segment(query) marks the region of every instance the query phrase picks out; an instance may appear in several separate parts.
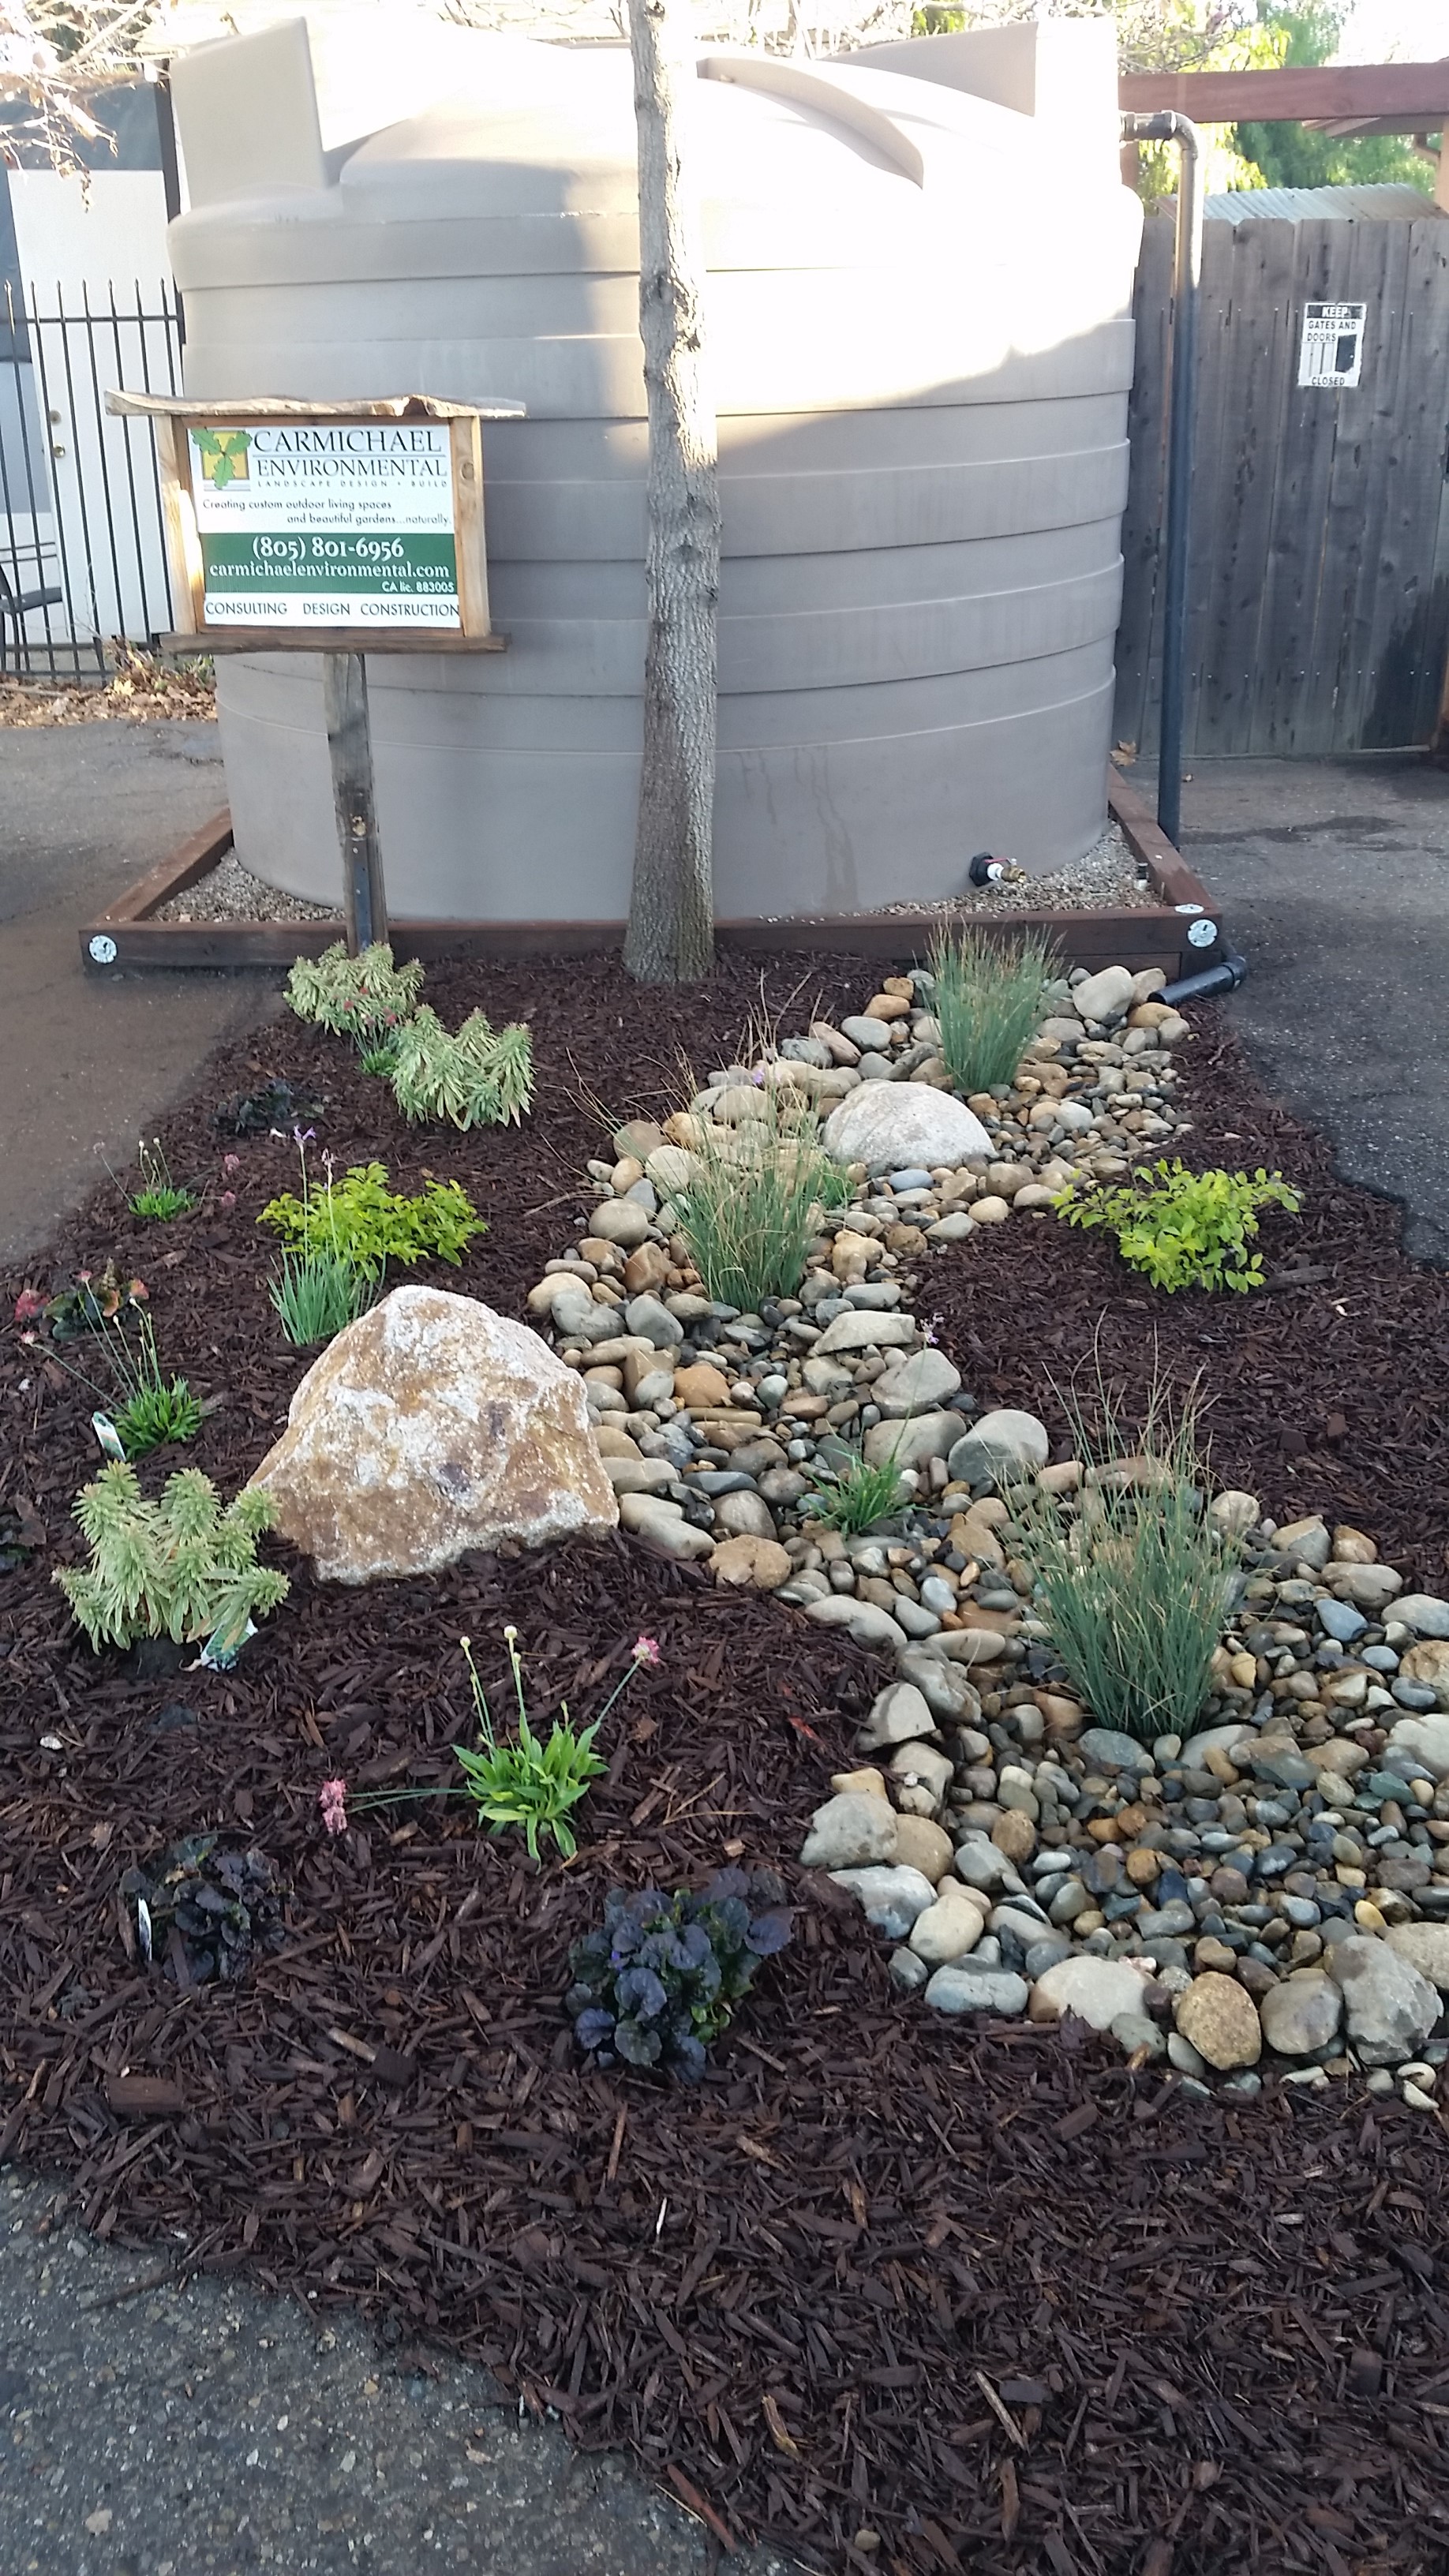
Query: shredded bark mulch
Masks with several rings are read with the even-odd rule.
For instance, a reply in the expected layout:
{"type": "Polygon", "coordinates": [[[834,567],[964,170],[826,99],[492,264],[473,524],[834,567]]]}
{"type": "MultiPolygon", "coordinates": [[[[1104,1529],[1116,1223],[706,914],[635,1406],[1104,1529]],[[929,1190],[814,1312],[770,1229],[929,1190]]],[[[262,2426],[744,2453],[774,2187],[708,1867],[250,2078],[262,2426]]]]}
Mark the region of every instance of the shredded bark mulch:
{"type": "MultiPolygon", "coordinates": [[[[883,1675],[868,1655],[775,1604],[730,1596],[622,1541],[529,1559],[476,1557],[445,1577],[339,1595],[284,1555],[294,1592],[226,1676],[91,1657],[48,1581],[75,1489],[95,1465],[87,1394],[10,1339],[0,1359],[7,1438],[0,1497],[29,1546],[0,1587],[0,2148],[62,2174],[80,2222],[118,2243],[160,2242],[181,2269],[242,2267],[310,2304],[357,2303],[410,2348],[447,2343],[591,2444],[621,2444],[727,2548],[758,2536],[816,2569],[1031,2576],[1362,2576],[1449,2568],[1449,2350],[1443,2122],[1353,2085],[1205,2099],[1072,2035],[951,2023],[896,1995],[854,1905],[793,1864],[802,1831],[883,1675]],[[696,1883],[731,1858],[783,1871],[799,1909],[794,1944],[766,1969],[699,2091],[581,2068],[562,2007],[568,1943],[597,1919],[609,1886],[696,1883]],[[519,1627],[538,1707],[593,1713],[640,1632],[662,1648],[615,1708],[577,1862],[531,1867],[516,1842],[480,1839],[451,1799],[364,1810],[338,1841],[320,1831],[317,1788],[441,1784],[472,1718],[456,1637],[472,1636],[496,1708],[506,1704],[501,1627],[519,1627]],[[243,1984],[183,1986],[139,1961],[121,1879],[197,1830],[266,1854],[285,1893],[286,1945],[258,1953],[243,1984]]],[[[1278,1508],[1343,1510],[1432,1577],[1444,1535],[1441,1334],[1449,1284],[1398,1253],[1394,1212],[1334,1181],[1323,1147],[1257,1097],[1225,1040],[1201,1035],[1192,1057],[1198,1158],[1273,1162],[1311,1187],[1303,1217],[1265,1228],[1275,1267],[1328,1266],[1329,1281],[1250,1300],[1149,1300],[1098,1240],[1019,1220],[932,1264],[924,1294],[978,1397],[1044,1406],[1037,1350],[1067,1375],[1102,1321],[1104,1359],[1136,1386],[1152,1360],[1217,1372],[1216,1464],[1278,1508]]],[[[218,1175],[210,1109],[262,1070],[320,1083],[330,1102],[315,1148],[463,1180],[491,1221],[456,1283],[511,1310],[570,1231],[582,1158],[601,1143],[578,1084],[619,1116],[670,1104],[677,1045],[703,1068],[731,1051],[757,985],[734,968],[703,996],[646,996],[593,964],[432,975],[439,1004],[531,1018],[543,1073],[541,1109],[521,1138],[408,1131],[342,1048],[285,1024],[229,1055],[164,1142],[178,1178],[218,1175]]],[[[163,1358],[220,1403],[188,1451],[146,1465],[147,1486],[192,1457],[230,1491],[256,1462],[301,1371],[263,1302],[256,1206],[293,1178],[289,1146],[241,1144],[237,1207],[146,1230],[98,1201],[30,1278],[111,1254],[149,1279],[163,1358]]],[[[861,970],[812,961],[796,1016],[862,1001],[861,970]]],[[[782,1003],[799,969],[780,961],[764,997],[782,1003]]]]}
{"type": "Polygon", "coordinates": [[[1337,1178],[1330,1142],[1265,1095],[1220,1012],[1192,1010],[1193,1039],[1178,1052],[1180,1103],[1192,1115],[1194,1132],[1167,1145],[1193,1167],[1280,1171],[1303,1195],[1299,1214],[1266,1213],[1259,1239],[1270,1287],[1259,1293],[1157,1292],[1123,1262],[1103,1232],[1068,1229],[1050,1216],[977,1232],[959,1252],[929,1265],[919,1300],[940,1313],[940,1337],[981,1402],[1027,1406],[1064,1442],[1069,1427],[1059,1393],[1074,1388],[1090,1412],[1098,1362],[1129,1414],[1144,1403],[1155,1373],[1179,1395],[1196,1380],[1215,1484],[1245,1487],[1281,1522],[1318,1512],[1368,1531],[1386,1559],[1427,1590],[1441,1590],[1449,1567],[1449,1274],[1403,1253],[1399,1205],[1337,1178]]]}

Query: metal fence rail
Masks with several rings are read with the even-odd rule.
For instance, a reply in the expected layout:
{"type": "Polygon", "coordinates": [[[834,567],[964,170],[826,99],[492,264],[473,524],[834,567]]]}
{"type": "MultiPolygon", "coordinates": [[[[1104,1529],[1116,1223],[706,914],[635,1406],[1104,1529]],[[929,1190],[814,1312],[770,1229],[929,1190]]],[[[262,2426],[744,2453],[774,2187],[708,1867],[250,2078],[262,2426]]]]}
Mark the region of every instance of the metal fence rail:
{"type": "Polygon", "coordinates": [[[83,289],[79,307],[65,305],[59,286],[46,301],[33,283],[19,299],[7,285],[0,292],[0,673],[57,680],[98,680],[108,668],[108,648],[116,639],[145,646],[175,626],[153,428],[146,420],[120,421],[105,412],[105,394],[112,390],[171,393],[179,391],[179,321],[174,288],[163,280],[119,299],[113,286],[100,309],[83,289]]]}

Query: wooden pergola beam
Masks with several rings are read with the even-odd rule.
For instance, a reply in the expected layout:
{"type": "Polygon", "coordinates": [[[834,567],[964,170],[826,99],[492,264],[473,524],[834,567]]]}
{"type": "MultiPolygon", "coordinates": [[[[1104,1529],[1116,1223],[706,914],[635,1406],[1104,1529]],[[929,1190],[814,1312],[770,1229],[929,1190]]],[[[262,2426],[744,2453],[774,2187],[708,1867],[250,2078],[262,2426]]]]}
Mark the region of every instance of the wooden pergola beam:
{"type": "Polygon", "coordinates": [[[1449,59],[1429,63],[1325,66],[1291,69],[1122,74],[1119,79],[1119,108],[1141,114],[1170,108],[1201,123],[1374,119],[1380,131],[1419,133],[1440,129],[1449,118],[1449,59]]]}

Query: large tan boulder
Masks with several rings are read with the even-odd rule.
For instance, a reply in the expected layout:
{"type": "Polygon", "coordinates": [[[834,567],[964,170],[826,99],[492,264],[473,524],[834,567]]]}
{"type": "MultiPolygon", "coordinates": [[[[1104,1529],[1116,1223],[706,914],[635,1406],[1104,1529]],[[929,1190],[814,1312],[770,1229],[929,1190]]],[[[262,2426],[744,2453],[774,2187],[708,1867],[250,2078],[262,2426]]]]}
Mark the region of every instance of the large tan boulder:
{"type": "Polygon", "coordinates": [[[282,1536],[312,1558],[322,1578],[349,1584],[438,1571],[472,1548],[489,1548],[505,1537],[532,1547],[569,1536],[601,1535],[617,1525],[618,1506],[590,1427],[582,1382],[535,1333],[474,1299],[420,1285],[399,1286],[337,1336],[304,1377],[291,1400],[287,1429],[251,1479],[275,1499],[282,1536]]]}

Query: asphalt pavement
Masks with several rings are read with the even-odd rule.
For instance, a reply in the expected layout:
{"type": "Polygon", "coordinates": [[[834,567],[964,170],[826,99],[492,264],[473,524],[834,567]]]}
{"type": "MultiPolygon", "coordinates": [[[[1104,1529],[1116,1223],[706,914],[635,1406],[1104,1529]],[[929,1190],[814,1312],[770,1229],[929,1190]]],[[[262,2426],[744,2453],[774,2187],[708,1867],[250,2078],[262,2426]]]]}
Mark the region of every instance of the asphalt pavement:
{"type": "MultiPolygon", "coordinates": [[[[1268,1088],[1307,1120],[1331,1133],[1341,1174],[1403,1204],[1406,1248],[1428,1262],[1449,1264],[1449,1087],[1442,1053],[1449,978],[1449,764],[1409,752],[1332,761],[1242,759],[1194,764],[1183,788],[1182,850],[1220,905],[1231,938],[1248,960],[1249,978],[1227,1006],[1268,1088]]],[[[1150,795],[1151,772],[1133,773],[1150,795]]]]}

